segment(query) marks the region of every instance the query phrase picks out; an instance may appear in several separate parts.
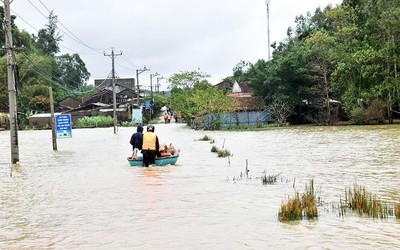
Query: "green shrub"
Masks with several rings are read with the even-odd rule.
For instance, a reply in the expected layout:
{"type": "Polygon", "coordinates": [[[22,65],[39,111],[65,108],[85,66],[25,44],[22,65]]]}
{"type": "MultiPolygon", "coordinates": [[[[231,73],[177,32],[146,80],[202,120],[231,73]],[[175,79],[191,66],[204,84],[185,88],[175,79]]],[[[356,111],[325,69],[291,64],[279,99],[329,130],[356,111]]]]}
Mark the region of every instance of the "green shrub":
{"type": "Polygon", "coordinates": [[[384,102],[376,99],[377,100],[372,101],[371,103],[365,111],[365,113],[367,120],[368,124],[380,124],[384,123],[384,119],[385,109],[386,106],[384,102]]]}
{"type": "Polygon", "coordinates": [[[350,117],[353,124],[362,125],[368,124],[367,123],[367,118],[366,111],[365,109],[361,107],[356,107],[358,108],[353,109],[350,114],[350,117]]]}
{"type": "Polygon", "coordinates": [[[96,116],[92,117],[87,117],[79,118],[78,121],[77,127],[81,127],[79,128],[86,127],[105,127],[113,125],[113,118],[110,116],[96,116]]]}
{"type": "Polygon", "coordinates": [[[210,141],[211,139],[212,138],[206,135],[203,136],[203,137],[198,140],[203,141],[210,141]]]}

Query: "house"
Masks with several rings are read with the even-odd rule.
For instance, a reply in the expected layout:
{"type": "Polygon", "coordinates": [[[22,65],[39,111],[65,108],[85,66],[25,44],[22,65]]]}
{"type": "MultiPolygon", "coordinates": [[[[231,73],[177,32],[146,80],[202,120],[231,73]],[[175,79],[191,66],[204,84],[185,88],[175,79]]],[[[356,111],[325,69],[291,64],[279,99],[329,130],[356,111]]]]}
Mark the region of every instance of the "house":
{"type": "Polygon", "coordinates": [[[220,90],[221,90],[226,94],[231,92],[232,90],[233,85],[234,83],[232,81],[225,79],[223,81],[215,85],[215,87],[216,87],[220,90]]]}
{"type": "Polygon", "coordinates": [[[73,96],[70,96],[62,100],[58,103],[59,109],[60,112],[65,111],[72,110],[79,107],[83,100],[82,98],[78,98],[73,96]]]}
{"type": "MultiPolygon", "coordinates": [[[[116,88],[127,89],[135,90],[135,78],[116,78],[115,80],[115,84],[116,88]]],[[[95,86],[96,88],[101,89],[108,88],[112,87],[112,79],[110,78],[106,78],[108,79],[96,79],[94,80],[95,86]]],[[[116,92],[120,92],[118,91],[116,90],[116,92]]]]}
{"type": "MultiPolygon", "coordinates": [[[[231,85],[227,80],[215,86],[219,89],[224,90],[229,94],[226,95],[235,99],[235,106],[233,111],[225,114],[215,114],[209,113],[201,116],[201,122],[206,129],[215,129],[215,127],[246,126],[259,126],[263,124],[267,124],[270,120],[269,114],[267,110],[267,107],[262,97],[252,96],[252,91],[245,82],[239,83],[236,82],[231,85]],[[230,90],[227,86],[231,86],[230,90]]],[[[195,122],[194,126],[197,127],[200,123],[195,122]]]]}
{"type": "MultiPolygon", "coordinates": [[[[51,128],[51,113],[45,113],[41,114],[36,114],[29,117],[29,125],[30,127],[41,128],[51,128]]],[[[62,113],[56,113],[53,115],[58,115],[62,113]]]]}

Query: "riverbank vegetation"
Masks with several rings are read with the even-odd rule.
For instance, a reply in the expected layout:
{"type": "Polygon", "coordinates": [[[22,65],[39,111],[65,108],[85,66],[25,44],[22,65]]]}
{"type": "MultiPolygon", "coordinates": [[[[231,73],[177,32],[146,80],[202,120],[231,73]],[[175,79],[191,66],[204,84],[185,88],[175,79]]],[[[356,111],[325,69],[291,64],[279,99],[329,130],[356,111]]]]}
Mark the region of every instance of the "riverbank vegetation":
{"type": "MultiPolygon", "coordinates": [[[[234,82],[247,82],[255,95],[264,99],[268,107],[272,121],[278,124],[301,124],[308,123],[322,125],[333,125],[347,120],[352,124],[372,124],[393,123],[393,119],[399,117],[400,89],[398,82],[398,71],[400,60],[400,39],[396,39],[400,31],[400,3],[396,1],[384,0],[377,1],[371,0],[360,1],[356,0],[344,0],[341,5],[315,9],[314,14],[298,15],[295,19],[296,26],[288,28],[286,40],[272,43],[273,55],[271,60],[260,59],[256,62],[240,61],[233,70],[233,74],[224,80],[234,82]]],[[[193,85],[178,89],[179,84],[172,85],[171,105],[188,118],[203,113],[212,112],[218,115],[233,109],[227,105],[217,105],[222,95],[214,88],[220,98],[214,98],[215,94],[208,98],[193,89],[205,85],[204,81],[198,82],[192,81],[193,85]],[[190,96],[182,93],[191,89],[190,96]]],[[[174,77],[174,82],[182,84],[189,82],[183,78],[174,77]]],[[[220,129],[219,124],[212,124],[204,129],[220,129]]],[[[191,71],[192,75],[205,78],[206,74],[199,75],[191,71]]]]}
{"type": "MultiPolygon", "coordinates": [[[[49,88],[52,86],[55,104],[69,96],[73,96],[79,98],[93,94],[95,90],[94,86],[86,85],[90,75],[85,64],[78,54],[60,54],[60,47],[59,43],[63,39],[57,30],[57,16],[50,12],[47,24],[35,34],[30,34],[26,31],[19,29],[15,22],[16,16],[12,16],[11,21],[13,40],[14,45],[18,48],[24,47],[24,49],[15,51],[15,60],[17,64],[15,66],[16,86],[18,94],[17,102],[19,115],[25,114],[49,112],[50,110],[49,88]]],[[[7,84],[0,84],[0,110],[8,110],[8,91],[7,84]]],[[[6,67],[0,67],[0,76],[1,82],[7,82],[7,71],[6,67]]],[[[4,49],[0,54],[0,63],[6,66],[6,52],[4,49]]],[[[0,46],[5,47],[5,32],[0,32],[0,46]]],[[[0,16],[4,17],[4,10],[2,6],[0,8],[0,16]]]]}

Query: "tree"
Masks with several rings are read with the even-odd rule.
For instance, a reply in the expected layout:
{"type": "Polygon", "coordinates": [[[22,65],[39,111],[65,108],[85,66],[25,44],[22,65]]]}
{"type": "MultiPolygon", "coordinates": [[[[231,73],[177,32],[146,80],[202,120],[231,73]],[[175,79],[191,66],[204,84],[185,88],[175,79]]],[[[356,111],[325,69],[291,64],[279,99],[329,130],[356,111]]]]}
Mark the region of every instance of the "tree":
{"type": "Polygon", "coordinates": [[[60,56],[56,57],[57,68],[58,68],[57,72],[56,79],[59,79],[59,83],[65,86],[76,88],[83,86],[86,86],[86,81],[89,79],[90,75],[84,63],[78,54],[65,54],[60,56]]]}
{"type": "Polygon", "coordinates": [[[210,113],[219,113],[227,111],[231,108],[231,98],[225,96],[223,92],[210,84],[207,80],[203,79],[207,74],[196,71],[188,72],[189,71],[182,72],[175,74],[169,79],[173,83],[171,91],[171,95],[169,98],[169,104],[175,111],[185,118],[188,123],[192,117],[199,114],[210,113]]]}
{"type": "Polygon", "coordinates": [[[336,40],[326,32],[322,30],[317,32],[311,36],[306,40],[306,44],[309,46],[310,54],[308,65],[310,72],[310,80],[314,83],[316,96],[311,101],[318,110],[320,104],[325,105],[325,114],[321,118],[325,119],[326,124],[333,124],[332,115],[330,103],[333,90],[331,76],[335,68],[334,60],[335,61],[334,56],[336,52],[335,48],[336,40]]]}
{"type": "Polygon", "coordinates": [[[292,115],[293,111],[293,107],[284,102],[278,100],[269,105],[269,111],[272,119],[279,125],[285,124],[286,123],[288,118],[292,115]]]}
{"type": "Polygon", "coordinates": [[[189,89],[193,88],[196,84],[207,82],[206,78],[210,77],[209,76],[208,74],[204,72],[200,72],[200,69],[192,71],[181,71],[180,73],[176,73],[172,75],[169,79],[170,84],[171,84],[170,88],[172,89],[177,88],[189,89]]]}
{"type": "Polygon", "coordinates": [[[59,42],[62,40],[62,36],[57,32],[57,16],[53,14],[53,11],[51,11],[48,18],[49,22],[48,23],[44,29],[40,29],[37,37],[33,37],[33,39],[36,43],[36,47],[40,50],[46,55],[53,55],[53,56],[59,52],[60,51],[59,46],[59,42]]]}

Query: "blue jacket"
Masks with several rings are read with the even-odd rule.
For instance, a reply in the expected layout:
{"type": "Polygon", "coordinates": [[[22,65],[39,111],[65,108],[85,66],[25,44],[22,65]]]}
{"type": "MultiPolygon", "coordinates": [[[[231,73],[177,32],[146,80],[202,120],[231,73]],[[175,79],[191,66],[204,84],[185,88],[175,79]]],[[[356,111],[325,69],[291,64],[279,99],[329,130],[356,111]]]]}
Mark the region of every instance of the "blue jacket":
{"type": "Polygon", "coordinates": [[[135,148],[138,148],[140,151],[142,148],[142,144],[143,136],[142,131],[143,133],[143,127],[139,125],[137,128],[137,132],[132,135],[130,140],[130,144],[133,146],[133,150],[135,148]]]}

